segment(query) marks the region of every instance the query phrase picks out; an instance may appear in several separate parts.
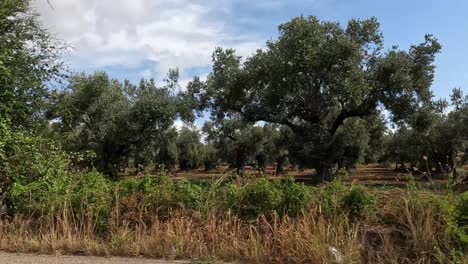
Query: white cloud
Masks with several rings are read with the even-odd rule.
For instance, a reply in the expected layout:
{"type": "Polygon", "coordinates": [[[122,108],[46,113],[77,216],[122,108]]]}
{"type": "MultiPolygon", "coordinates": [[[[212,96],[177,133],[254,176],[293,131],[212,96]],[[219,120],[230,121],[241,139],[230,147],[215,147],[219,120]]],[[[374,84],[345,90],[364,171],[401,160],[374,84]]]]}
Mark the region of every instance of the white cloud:
{"type": "Polygon", "coordinates": [[[150,79],[154,76],[153,72],[149,69],[147,69],[145,70],[140,72],[139,77],[146,79],[150,79]]]}
{"type": "Polygon", "coordinates": [[[178,119],[174,121],[173,127],[174,127],[178,130],[176,131],[180,131],[184,126],[184,124],[182,120],[178,119]]]}
{"type": "Polygon", "coordinates": [[[53,9],[48,5],[46,0],[35,0],[35,5],[45,25],[60,38],[70,43],[74,48],[71,58],[71,66],[79,68],[91,68],[120,65],[127,67],[137,67],[145,61],[153,61],[157,63],[157,68],[144,71],[145,75],[155,71],[160,76],[164,76],[169,68],[179,67],[183,78],[190,78],[183,73],[192,68],[199,67],[208,67],[211,63],[211,54],[216,46],[230,47],[237,48],[239,55],[249,55],[264,42],[253,35],[245,34],[243,38],[229,33],[229,26],[222,20],[223,12],[229,12],[229,2],[211,0],[201,1],[177,0],[50,0],[53,9]]]}

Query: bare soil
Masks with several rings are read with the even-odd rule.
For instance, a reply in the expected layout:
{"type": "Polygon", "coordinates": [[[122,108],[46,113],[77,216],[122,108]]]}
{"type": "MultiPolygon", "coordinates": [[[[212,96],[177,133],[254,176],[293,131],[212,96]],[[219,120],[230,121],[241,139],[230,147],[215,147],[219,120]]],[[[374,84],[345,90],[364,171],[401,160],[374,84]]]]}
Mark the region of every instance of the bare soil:
{"type": "MultiPolygon", "coordinates": [[[[408,172],[395,171],[394,166],[387,164],[375,164],[358,165],[352,171],[350,175],[343,180],[345,184],[359,184],[371,187],[406,187],[409,181],[408,172]]],[[[284,174],[276,174],[274,166],[269,166],[262,173],[248,166],[245,173],[250,177],[254,177],[262,175],[272,179],[285,179],[291,177],[295,178],[299,182],[303,182],[309,185],[314,185],[319,183],[323,180],[320,177],[315,175],[315,170],[311,169],[301,170],[294,170],[286,168],[284,174]]],[[[180,171],[172,173],[171,177],[174,181],[187,180],[215,180],[227,175],[231,175],[235,170],[230,169],[226,166],[221,166],[208,172],[203,169],[198,169],[187,171],[180,171]]],[[[414,180],[419,183],[423,184],[427,183],[433,186],[442,186],[449,182],[449,179],[440,179],[432,178],[431,181],[421,175],[415,175],[414,180]]],[[[468,176],[468,165],[457,169],[460,180],[468,176]]],[[[150,169],[145,175],[154,175],[150,169]]],[[[125,177],[135,177],[130,173],[125,177]]]]}
{"type": "Polygon", "coordinates": [[[192,262],[180,261],[174,261],[154,260],[139,258],[120,258],[114,257],[106,258],[102,257],[80,256],[58,256],[40,255],[30,254],[10,253],[0,252],[0,263],[17,264],[181,264],[190,263],[192,262]]]}

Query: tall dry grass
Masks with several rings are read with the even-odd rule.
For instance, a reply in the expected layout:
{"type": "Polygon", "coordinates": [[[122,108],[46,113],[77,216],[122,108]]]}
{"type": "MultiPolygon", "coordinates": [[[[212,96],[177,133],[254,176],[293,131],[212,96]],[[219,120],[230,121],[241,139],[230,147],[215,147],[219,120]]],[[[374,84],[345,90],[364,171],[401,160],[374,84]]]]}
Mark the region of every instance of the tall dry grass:
{"type": "Polygon", "coordinates": [[[329,216],[322,213],[318,204],[300,215],[294,217],[271,215],[248,220],[241,218],[230,212],[204,214],[179,210],[173,211],[164,217],[140,218],[123,214],[117,205],[113,208],[105,229],[99,228],[94,216],[88,214],[76,217],[67,208],[58,215],[43,216],[38,218],[18,216],[0,221],[0,250],[19,252],[37,252],[51,254],[70,254],[132,256],[173,259],[215,259],[247,263],[468,263],[466,255],[454,253],[443,208],[444,202],[435,202],[442,199],[437,195],[421,192],[416,195],[408,191],[398,191],[391,193],[374,193],[377,203],[372,213],[364,219],[353,219],[339,211],[329,216]]]}
{"type": "Polygon", "coordinates": [[[222,215],[211,215],[203,217],[176,212],[165,220],[154,218],[151,224],[140,223],[135,226],[124,222],[113,225],[105,236],[96,234],[84,224],[70,222],[66,214],[59,218],[43,218],[36,220],[17,217],[9,221],[0,222],[0,249],[8,251],[33,252],[52,254],[76,254],[99,255],[140,256],[159,258],[172,258],[195,259],[217,258],[227,261],[240,261],[244,263],[332,263],[335,259],[328,247],[334,247],[346,257],[346,263],[359,263],[361,247],[358,239],[359,227],[343,219],[328,220],[311,211],[296,218],[274,216],[267,218],[263,216],[251,221],[243,220],[229,213],[222,215]]]}

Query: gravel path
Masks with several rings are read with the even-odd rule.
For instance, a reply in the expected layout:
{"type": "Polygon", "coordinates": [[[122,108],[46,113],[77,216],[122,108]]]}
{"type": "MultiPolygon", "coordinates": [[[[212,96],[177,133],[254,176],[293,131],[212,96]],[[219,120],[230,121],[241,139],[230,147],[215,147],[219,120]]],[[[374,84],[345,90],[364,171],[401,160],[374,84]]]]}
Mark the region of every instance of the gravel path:
{"type": "Polygon", "coordinates": [[[115,257],[109,258],[100,257],[78,256],[54,256],[38,255],[28,254],[10,253],[6,253],[0,252],[0,263],[11,264],[187,264],[191,262],[179,261],[174,261],[154,260],[138,258],[119,258],[115,257]]]}

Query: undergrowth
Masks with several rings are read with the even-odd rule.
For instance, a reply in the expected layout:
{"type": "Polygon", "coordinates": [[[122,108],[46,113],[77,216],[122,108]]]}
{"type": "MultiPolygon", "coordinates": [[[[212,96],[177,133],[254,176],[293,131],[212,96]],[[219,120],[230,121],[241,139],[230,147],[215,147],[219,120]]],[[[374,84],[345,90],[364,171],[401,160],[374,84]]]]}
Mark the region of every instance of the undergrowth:
{"type": "Polygon", "coordinates": [[[102,255],[139,256],[162,258],[211,259],[244,263],[467,263],[468,243],[468,194],[458,195],[449,191],[430,192],[410,183],[408,189],[367,189],[361,186],[346,186],[338,179],[318,187],[308,187],[291,179],[282,181],[263,178],[237,179],[226,177],[213,181],[197,182],[184,181],[176,182],[163,173],[155,177],[137,177],[111,181],[96,171],[79,172],[68,170],[66,155],[47,141],[0,129],[5,144],[0,144],[0,160],[3,164],[1,193],[0,250],[27,252],[102,255]]]}
{"type": "Polygon", "coordinates": [[[0,249],[11,251],[52,253],[81,253],[97,255],[141,256],[163,258],[216,259],[246,263],[332,263],[336,261],[331,249],[339,251],[348,263],[460,263],[466,260],[467,212],[467,194],[459,196],[449,192],[439,194],[415,188],[407,190],[369,190],[361,186],[345,186],[338,180],[319,187],[308,187],[290,180],[282,181],[256,179],[244,184],[223,181],[196,183],[185,181],[174,183],[164,174],[151,178],[130,178],[117,182],[109,181],[98,172],[90,172],[54,177],[29,183],[15,183],[10,190],[15,213],[5,217],[0,224],[0,249]]]}

